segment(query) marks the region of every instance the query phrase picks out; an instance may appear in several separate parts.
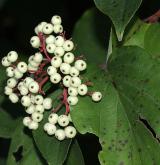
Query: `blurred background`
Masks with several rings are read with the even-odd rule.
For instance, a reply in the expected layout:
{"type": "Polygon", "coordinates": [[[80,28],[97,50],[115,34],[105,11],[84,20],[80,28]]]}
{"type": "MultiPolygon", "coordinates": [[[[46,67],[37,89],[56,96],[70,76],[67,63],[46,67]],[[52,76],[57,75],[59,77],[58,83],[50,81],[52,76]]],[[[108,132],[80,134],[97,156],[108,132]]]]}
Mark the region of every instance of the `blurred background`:
{"type": "MultiPolygon", "coordinates": [[[[30,45],[29,41],[32,35],[34,35],[34,28],[39,22],[44,21],[50,21],[50,19],[53,15],[57,14],[61,16],[63,20],[63,24],[64,28],[67,33],[67,36],[71,37],[74,26],[76,22],[86,10],[90,8],[95,6],[93,0],[33,0],[0,0],[0,57],[4,56],[11,50],[15,50],[21,53],[28,55],[28,56],[34,52],[30,45]]],[[[84,156],[87,165],[91,164],[94,165],[98,165],[99,163],[97,158],[97,154],[101,148],[99,144],[98,139],[94,136],[90,135],[82,136],[78,137],[84,156]]],[[[148,0],[144,0],[137,14],[143,19],[153,14],[160,8],[160,0],[154,0],[156,1],[148,0]]],[[[11,140],[0,139],[0,165],[2,165],[2,161],[7,156],[8,148],[11,140]]]]}

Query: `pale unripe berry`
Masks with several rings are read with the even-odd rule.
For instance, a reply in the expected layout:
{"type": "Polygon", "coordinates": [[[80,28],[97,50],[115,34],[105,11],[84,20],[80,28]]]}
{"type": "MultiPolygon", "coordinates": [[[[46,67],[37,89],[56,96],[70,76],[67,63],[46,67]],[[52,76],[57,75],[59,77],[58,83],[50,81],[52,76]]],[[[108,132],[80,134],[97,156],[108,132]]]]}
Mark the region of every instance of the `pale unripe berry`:
{"type": "Polygon", "coordinates": [[[7,80],[7,86],[11,88],[14,88],[17,84],[17,80],[13,78],[11,78],[7,80]]]}
{"type": "Polygon", "coordinates": [[[57,129],[55,125],[51,124],[48,124],[46,130],[47,128],[47,134],[50,135],[54,135],[56,131],[56,129],[57,129]]]}
{"type": "Polygon", "coordinates": [[[64,131],[65,131],[65,136],[68,138],[74,138],[76,136],[76,132],[77,132],[75,128],[72,126],[67,126],[64,131]]]}
{"type": "Polygon", "coordinates": [[[72,77],[70,82],[71,86],[75,87],[79,87],[77,86],[81,85],[81,79],[78,77],[72,77]]]}
{"type": "Polygon", "coordinates": [[[52,108],[52,99],[50,98],[45,98],[43,102],[43,105],[46,110],[48,110],[52,108]]]}
{"type": "Polygon", "coordinates": [[[76,105],[78,102],[78,97],[73,96],[69,96],[68,99],[67,99],[69,104],[72,105],[76,105]]]}
{"type": "Polygon", "coordinates": [[[29,92],[28,88],[26,86],[22,85],[20,88],[20,90],[19,90],[21,95],[24,96],[28,94],[29,92]]]}
{"type": "Polygon", "coordinates": [[[78,94],[83,96],[87,94],[88,90],[88,89],[87,85],[83,84],[79,85],[81,86],[78,86],[78,94]]]}
{"type": "Polygon", "coordinates": [[[21,73],[25,73],[27,70],[27,64],[24,62],[19,62],[17,66],[17,68],[21,73]]]}
{"type": "Polygon", "coordinates": [[[36,105],[35,107],[35,111],[39,113],[43,113],[44,111],[44,106],[42,105],[36,105]]]}
{"type": "Polygon", "coordinates": [[[34,48],[39,48],[40,46],[40,40],[38,36],[33,36],[30,41],[31,46],[34,48]]]}
{"type": "Polygon", "coordinates": [[[33,78],[29,77],[27,77],[24,79],[24,83],[26,87],[29,87],[29,84],[32,82],[34,82],[33,78]]]}
{"type": "Polygon", "coordinates": [[[65,41],[63,37],[61,36],[57,36],[55,39],[55,45],[58,47],[62,47],[65,41]]]}
{"type": "Polygon", "coordinates": [[[55,136],[59,141],[61,141],[65,139],[65,134],[64,130],[60,129],[58,129],[57,131],[56,129],[55,136]]]}
{"type": "Polygon", "coordinates": [[[82,71],[86,69],[87,67],[87,65],[85,61],[81,60],[77,60],[75,63],[75,67],[80,71],[82,71]]]}
{"type": "Polygon", "coordinates": [[[37,25],[34,29],[34,31],[38,36],[39,31],[38,33],[38,27],[37,25]]]}
{"type": "Polygon", "coordinates": [[[55,34],[62,33],[63,31],[63,26],[58,24],[56,25],[54,25],[53,30],[55,34]]]}
{"type": "Polygon", "coordinates": [[[53,35],[49,35],[46,39],[46,44],[54,44],[55,40],[55,37],[53,35]]]}
{"type": "Polygon", "coordinates": [[[16,51],[10,51],[7,55],[7,57],[8,61],[12,63],[16,61],[17,61],[18,57],[18,55],[16,51]]]}
{"type": "Polygon", "coordinates": [[[21,99],[21,104],[25,107],[29,107],[31,104],[31,100],[29,96],[23,96],[21,99]]]}
{"type": "Polygon", "coordinates": [[[11,62],[8,61],[7,57],[3,57],[1,62],[4,67],[7,67],[11,65],[11,62]]]}
{"type": "Polygon", "coordinates": [[[29,91],[33,93],[38,93],[39,89],[39,84],[35,81],[34,81],[30,83],[29,86],[29,91]]]}
{"type": "Polygon", "coordinates": [[[61,58],[56,56],[57,57],[53,57],[51,61],[51,65],[56,68],[59,68],[62,63],[62,59],[61,58]]]}
{"type": "Polygon", "coordinates": [[[32,121],[30,117],[25,117],[24,116],[23,121],[24,126],[28,127],[30,122],[32,121]]]}
{"type": "Polygon", "coordinates": [[[78,95],[78,91],[77,88],[71,87],[69,87],[68,90],[68,94],[71,96],[77,96],[78,95]]]}
{"type": "Polygon", "coordinates": [[[68,75],[64,77],[63,80],[63,85],[66,87],[70,87],[71,76],[68,75]]]}
{"type": "Polygon", "coordinates": [[[64,51],[63,47],[56,47],[54,53],[56,56],[60,56],[60,57],[64,55],[65,51],[64,51]]]}
{"type": "Polygon", "coordinates": [[[35,107],[32,103],[28,108],[27,106],[26,113],[31,114],[35,112],[35,107]]]}
{"type": "Polygon", "coordinates": [[[54,84],[56,84],[60,82],[61,80],[61,75],[59,73],[55,73],[55,74],[50,76],[50,81],[54,84]]]}
{"type": "Polygon", "coordinates": [[[101,92],[94,92],[92,95],[92,100],[96,102],[100,101],[102,99],[102,95],[101,92]]]}
{"type": "Polygon", "coordinates": [[[71,65],[70,67],[70,65],[66,63],[62,63],[60,67],[60,71],[64,74],[69,74],[70,72],[71,65]]]}
{"type": "Polygon", "coordinates": [[[35,104],[35,95],[31,94],[30,95],[31,103],[34,104],[35,104]]]}
{"type": "Polygon", "coordinates": [[[43,59],[43,55],[41,53],[37,52],[37,54],[36,52],[33,58],[33,60],[37,63],[41,63],[43,59]]]}
{"type": "Polygon", "coordinates": [[[47,44],[46,48],[47,52],[51,54],[55,52],[56,47],[55,44],[47,44]]]}
{"type": "Polygon", "coordinates": [[[6,73],[8,77],[13,77],[14,75],[14,68],[13,67],[10,67],[6,68],[6,73]]]}
{"type": "Polygon", "coordinates": [[[16,67],[14,70],[14,77],[17,79],[19,79],[23,77],[23,73],[21,73],[16,67]]]}
{"type": "Polygon", "coordinates": [[[17,87],[18,89],[19,91],[23,85],[24,87],[24,82],[22,81],[20,82],[19,82],[17,87]]]}
{"type": "Polygon", "coordinates": [[[64,115],[60,115],[58,118],[58,123],[61,127],[65,127],[69,124],[69,120],[68,116],[64,115]]]}
{"type": "Polygon", "coordinates": [[[46,131],[47,131],[49,126],[53,124],[47,123],[45,123],[43,127],[45,132],[46,131]]]}
{"type": "Polygon", "coordinates": [[[18,96],[16,94],[12,93],[13,94],[9,95],[9,98],[12,103],[17,103],[19,100],[18,96]]]}
{"type": "Polygon", "coordinates": [[[44,99],[43,100],[43,96],[41,95],[36,95],[35,98],[35,103],[38,105],[42,104],[44,99]]]}
{"type": "Polygon", "coordinates": [[[33,112],[35,113],[32,113],[32,119],[33,121],[38,122],[42,121],[43,117],[43,114],[37,112],[33,112]]]}
{"type": "Polygon", "coordinates": [[[51,66],[50,65],[47,69],[48,76],[49,74],[50,76],[56,73],[57,73],[57,69],[55,67],[51,66]]]}
{"type": "Polygon", "coordinates": [[[79,76],[79,69],[78,71],[75,67],[71,67],[70,70],[70,75],[74,77],[75,75],[76,77],[79,76]]]}
{"type": "Polygon", "coordinates": [[[58,115],[55,113],[53,113],[49,115],[48,119],[49,123],[54,124],[56,124],[58,121],[58,115]]]}
{"type": "Polygon", "coordinates": [[[63,59],[64,61],[64,62],[69,64],[73,63],[75,58],[73,53],[69,52],[65,54],[63,59]]]}
{"type": "Polygon", "coordinates": [[[34,67],[30,64],[28,64],[28,71],[37,71],[38,69],[38,67],[34,67]]]}
{"type": "Polygon", "coordinates": [[[39,68],[37,67],[41,64],[34,61],[34,55],[33,58],[29,61],[29,65],[31,65],[32,67],[39,68]]]}
{"type": "Polygon", "coordinates": [[[7,95],[11,95],[13,93],[13,89],[7,86],[5,86],[5,91],[3,92],[7,95]]]}
{"type": "Polygon", "coordinates": [[[28,125],[29,129],[34,130],[38,129],[38,122],[32,121],[28,123],[30,124],[28,125]]]}
{"type": "Polygon", "coordinates": [[[68,52],[69,51],[73,50],[74,46],[73,42],[70,40],[66,40],[63,45],[64,50],[68,52]]]}
{"type": "Polygon", "coordinates": [[[51,20],[51,23],[54,25],[60,25],[62,22],[62,20],[60,16],[56,15],[54,15],[51,20]]]}
{"type": "Polygon", "coordinates": [[[36,32],[37,35],[39,32],[41,32],[43,31],[43,27],[48,23],[46,22],[40,22],[42,23],[38,24],[36,32]],[[38,32],[38,33],[37,33],[37,32],[38,32]]]}
{"type": "Polygon", "coordinates": [[[47,23],[43,28],[43,33],[48,35],[52,33],[53,31],[53,25],[49,23],[47,23]]]}

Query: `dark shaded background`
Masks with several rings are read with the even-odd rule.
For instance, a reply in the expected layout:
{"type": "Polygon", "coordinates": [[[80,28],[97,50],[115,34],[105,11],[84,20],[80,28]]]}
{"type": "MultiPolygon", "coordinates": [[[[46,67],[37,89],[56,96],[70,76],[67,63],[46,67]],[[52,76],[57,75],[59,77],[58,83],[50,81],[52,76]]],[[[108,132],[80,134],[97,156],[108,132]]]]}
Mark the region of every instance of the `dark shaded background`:
{"type": "MultiPolygon", "coordinates": [[[[55,14],[59,14],[63,19],[63,25],[66,31],[68,36],[71,36],[73,28],[77,20],[78,20],[85,10],[94,6],[93,0],[33,0],[0,0],[0,56],[2,57],[6,55],[10,50],[15,50],[21,53],[29,55],[31,54],[33,50],[30,46],[29,40],[34,33],[34,27],[40,22],[44,20],[49,21],[51,17],[55,14]]],[[[82,151],[83,151],[85,160],[87,165],[98,165],[97,154],[101,148],[96,137],[91,135],[86,135],[84,136],[79,136],[78,139],[80,143],[82,151]]],[[[151,15],[155,12],[160,8],[160,0],[152,1],[154,0],[144,0],[137,14],[143,19],[151,15]]],[[[0,139],[0,159],[6,157],[10,140],[0,139]]],[[[0,165],[2,164],[0,160],[0,165]]]]}

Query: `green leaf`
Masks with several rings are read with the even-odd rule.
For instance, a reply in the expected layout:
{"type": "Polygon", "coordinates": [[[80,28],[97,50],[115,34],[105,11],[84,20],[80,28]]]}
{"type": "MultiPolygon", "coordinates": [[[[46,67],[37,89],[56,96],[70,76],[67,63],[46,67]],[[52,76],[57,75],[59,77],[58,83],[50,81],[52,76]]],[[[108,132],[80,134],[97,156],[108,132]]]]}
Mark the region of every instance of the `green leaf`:
{"type": "Polygon", "coordinates": [[[105,59],[106,60],[108,40],[109,36],[110,24],[109,20],[101,14],[98,10],[93,8],[84,13],[84,14],[77,23],[74,29],[73,35],[72,36],[74,41],[77,46],[76,51],[75,49],[75,54],[79,56],[80,55],[84,55],[87,59],[87,61],[94,62],[98,63],[96,64],[104,63],[105,59]]]}
{"type": "Polygon", "coordinates": [[[158,24],[154,24],[151,26],[150,27],[147,31],[145,37],[145,44],[144,42],[145,48],[153,57],[160,56],[160,41],[159,43],[160,36],[160,23],[156,23],[158,24]]]}
{"type": "Polygon", "coordinates": [[[142,1],[143,0],[136,0],[132,1],[124,0],[94,0],[95,3],[98,9],[105,14],[109,16],[113,23],[115,27],[117,36],[119,41],[121,41],[122,40],[124,31],[127,25],[138,9],[142,1]]]}
{"type": "Polygon", "coordinates": [[[72,107],[71,115],[74,124],[80,133],[84,134],[88,132],[98,136],[102,146],[102,150],[99,155],[100,164],[121,165],[119,164],[132,165],[143,165],[158,164],[160,161],[159,153],[160,147],[158,140],[153,135],[146,124],[147,122],[155,132],[158,138],[160,132],[159,125],[160,120],[159,119],[160,113],[159,109],[160,105],[159,96],[159,87],[160,77],[156,73],[160,70],[160,66],[158,62],[152,59],[152,57],[139,47],[122,47],[113,52],[112,57],[108,64],[108,73],[106,73],[93,66],[90,66],[84,76],[94,83],[94,87],[89,89],[92,91],[101,91],[103,95],[102,101],[98,103],[92,102],[90,97],[83,97],[79,98],[79,103],[75,106],[72,107]]]}
{"type": "Polygon", "coordinates": [[[70,148],[67,158],[65,165],[85,165],[83,156],[79,145],[77,141],[75,140],[74,140],[71,145],[70,148]]]}

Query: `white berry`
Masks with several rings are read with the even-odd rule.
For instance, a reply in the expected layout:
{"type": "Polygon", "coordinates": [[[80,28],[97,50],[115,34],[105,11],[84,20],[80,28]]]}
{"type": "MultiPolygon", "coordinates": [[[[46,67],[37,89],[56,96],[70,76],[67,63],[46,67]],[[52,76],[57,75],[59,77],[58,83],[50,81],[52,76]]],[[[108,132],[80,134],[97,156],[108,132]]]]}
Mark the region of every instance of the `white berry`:
{"type": "Polygon", "coordinates": [[[54,44],[55,40],[55,37],[53,35],[49,35],[46,39],[46,44],[54,44]]]}
{"type": "Polygon", "coordinates": [[[29,96],[23,96],[21,99],[21,104],[25,107],[29,107],[31,104],[31,100],[29,96]]]}
{"type": "Polygon", "coordinates": [[[13,77],[14,75],[14,68],[13,67],[10,67],[6,68],[6,73],[8,77],[13,77]]]}
{"type": "Polygon", "coordinates": [[[4,93],[7,95],[11,95],[13,93],[13,89],[7,86],[6,85],[4,93]]]}
{"type": "Polygon", "coordinates": [[[38,36],[33,36],[30,40],[30,44],[31,44],[33,48],[39,48],[40,46],[40,40],[38,36]]]}
{"type": "Polygon", "coordinates": [[[44,106],[42,105],[36,105],[35,107],[35,111],[39,113],[43,113],[44,111],[44,106]]]}
{"type": "Polygon", "coordinates": [[[52,24],[48,23],[43,27],[43,33],[49,35],[47,34],[51,34],[53,32],[53,28],[54,29],[52,24]]]}
{"type": "Polygon", "coordinates": [[[61,127],[65,127],[69,124],[69,120],[68,116],[64,115],[60,115],[58,118],[58,123],[61,127]]]}
{"type": "Polygon", "coordinates": [[[75,63],[75,67],[80,71],[82,71],[86,69],[87,67],[87,65],[85,61],[81,60],[77,60],[75,63]]]}
{"type": "Polygon", "coordinates": [[[53,84],[56,84],[60,82],[61,80],[61,75],[58,73],[53,74],[55,75],[51,75],[50,80],[53,84]]]}
{"type": "Polygon", "coordinates": [[[43,117],[43,114],[37,112],[33,112],[35,113],[32,113],[32,119],[33,121],[38,122],[42,121],[43,117]]]}
{"type": "Polygon", "coordinates": [[[14,77],[17,79],[19,79],[23,77],[23,73],[21,72],[16,68],[14,70],[14,77]]]}
{"type": "Polygon", "coordinates": [[[56,47],[54,53],[56,56],[60,56],[60,57],[64,55],[65,51],[64,51],[63,47],[56,47]]]}
{"type": "Polygon", "coordinates": [[[47,126],[46,130],[48,135],[54,135],[56,131],[56,129],[57,129],[55,125],[51,124],[47,124],[47,126]]]}
{"type": "Polygon", "coordinates": [[[19,100],[18,96],[15,94],[13,93],[9,95],[9,98],[12,103],[17,103],[19,100]]]}
{"type": "Polygon", "coordinates": [[[43,55],[41,53],[37,52],[37,54],[36,52],[33,58],[33,60],[37,63],[41,63],[43,59],[43,55]]]}
{"type": "Polygon", "coordinates": [[[69,87],[68,90],[68,94],[71,96],[77,96],[78,95],[78,91],[77,88],[71,87],[69,87]]]}
{"type": "Polygon", "coordinates": [[[65,51],[68,51],[66,52],[73,50],[74,46],[73,42],[70,40],[66,40],[64,43],[63,47],[65,51]]]}
{"type": "Polygon", "coordinates": [[[17,80],[13,78],[11,78],[7,80],[7,86],[11,88],[14,88],[17,84],[17,80]]]}
{"type": "Polygon", "coordinates": [[[96,102],[100,101],[102,99],[102,95],[101,92],[94,92],[92,95],[92,100],[96,102]]]}
{"type": "Polygon", "coordinates": [[[27,106],[26,113],[31,114],[35,112],[35,107],[32,103],[28,108],[27,106]]]}
{"type": "Polygon", "coordinates": [[[48,110],[52,108],[52,99],[50,98],[45,98],[43,102],[43,105],[46,110],[48,110]]]}
{"type": "Polygon", "coordinates": [[[40,31],[41,33],[43,31],[43,27],[48,23],[46,22],[40,22],[42,23],[38,24],[36,31],[36,33],[37,35],[40,31]],[[38,32],[38,33],[37,33],[37,32],[38,32]]]}
{"type": "Polygon", "coordinates": [[[25,117],[24,116],[23,121],[24,126],[28,127],[30,122],[32,121],[30,117],[25,117]]]}
{"type": "Polygon", "coordinates": [[[33,93],[38,93],[39,89],[39,84],[35,81],[34,81],[30,83],[29,86],[29,91],[33,93]]]}
{"type": "Polygon", "coordinates": [[[44,99],[43,100],[43,96],[41,95],[36,95],[35,98],[35,103],[38,105],[42,104],[44,99]]]}
{"type": "Polygon", "coordinates": [[[73,53],[69,52],[65,54],[63,59],[64,61],[64,62],[69,64],[73,63],[75,58],[73,53]]]}
{"type": "Polygon", "coordinates": [[[18,57],[18,55],[16,51],[10,51],[7,55],[7,57],[8,61],[12,63],[16,61],[17,61],[18,57]]]}
{"type": "Polygon", "coordinates": [[[61,141],[65,139],[65,134],[64,130],[60,129],[58,129],[57,131],[56,129],[55,136],[59,141],[61,141]]]}
{"type": "Polygon", "coordinates": [[[62,63],[60,67],[60,71],[64,74],[69,74],[70,72],[71,65],[70,67],[70,65],[66,63],[62,63]]]}
{"type": "Polygon", "coordinates": [[[60,57],[56,56],[57,57],[53,57],[51,61],[51,65],[56,68],[59,68],[62,63],[62,59],[60,57]]]}
{"type": "Polygon", "coordinates": [[[38,129],[38,122],[32,121],[28,123],[30,124],[28,125],[29,129],[34,130],[38,129]]]}
{"type": "Polygon", "coordinates": [[[20,90],[19,90],[21,95],[24,96],[28,94],[29,92],[28,88],[26,86],[22,85],[20,88],[20,90]]]}
{"type": "Polygon", "coordinates": [[[79,87],[77,86],[81,85],[81,79],[78,77],[72,77],[70,82],[71,86],[75,87],[79,87]]]}
{"type": "Polygon", "coordinates": [[[83,96],[87,94],[88,90],[88,89],[87,85],[83,84],[79,85],[81,86],[78,86],[78,94],[83,96]]]}
{"type": "Polygon", "coordinates": [[[69,96],[68,99],[67,99],[69,104],[72,105],[76,105],[78,102],[78,97],[74,96],[69,96]]]}
{"type": "Polygon", "coordinates": [[[28,72],[27,71],[27,64],[24,62],[19,62],[17,66],[17,69],[22,73],[28,72]]]}
{"type": "Polygon", "coordinates": [[[50,65],[47,69],[48,76],[49,74],[50,76],[56,73],[57,73],[57,69],[55,67],[51,66],[50,65]]]}
{"type": "Polygon", "coordinates": [[[62,47],[65,41],[63,37],[61,36],[57,36],[55,39],[55,45],[58,47],[62,47]]]}
{"type": "Polygon", "coordinates": [[[79,76],[79,70],[74,67],[71,67],[70,70],[70,75],[74,77],[75,75],[76,77],[79,76]]]}
{"type": "Polygon", "coordinates": [[[76,132],[77,132],[75,128],[72,126],[67,126],[64,131],[65,131],[65,134],[67,138],[74,138],[76,136],[76,132]]]}
{"type": "Polygon", "coordinates": [[[62,22],[62,20],[60,16],[56,15],[54,15],[51,20],[51,23],[54,25],[60,25],[62,22]]]}
{"type": "Polygon", "coordinates": [[[34,82],[33,78],[29,77],[26,77],[24,80],[24,85],[25,83],[26,87],[29,87],[29,84],[32,82],[34,82]]]}
{"type": "Polygon", "coordinates": [[[56,47],[55,44],[47,44],[46,48],[47,52],[51,54],[55,52],[56,47]]]}
{"type": "Polygon", "coordinates": [[[70,87],[71,76],[68,75],[64,77],[63,80],[63,85],[66,87],[70,87]]]}
{"type": "Polygon", "coordinates": [[[56,124],[58,121],[58,115],[55,113],[53,113],[49,115],[48,119],[49,123],[54,124],[56,124]]]}
{"type": "Polygon", "coordinates": [[[7,57],[3,57],[1,62],[4,67],[7,67],[11,65],[11,62],[8,61],[7,57]]]}
{"type": "Polygon", "coordinates": [[[55,34],[62,33],[63,31],[63,26],[58,24],[56,25],[54,25],[53,30],[55,34]]]}

